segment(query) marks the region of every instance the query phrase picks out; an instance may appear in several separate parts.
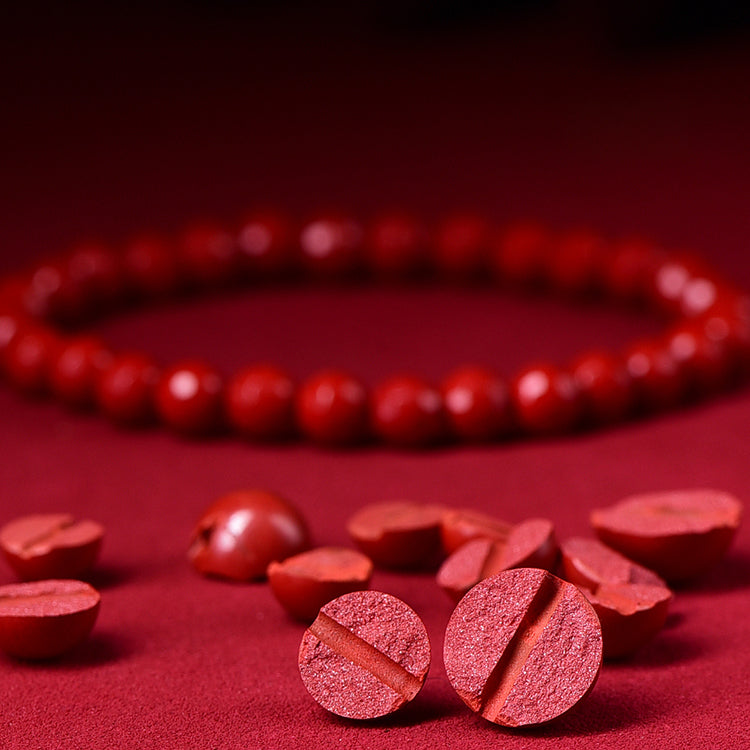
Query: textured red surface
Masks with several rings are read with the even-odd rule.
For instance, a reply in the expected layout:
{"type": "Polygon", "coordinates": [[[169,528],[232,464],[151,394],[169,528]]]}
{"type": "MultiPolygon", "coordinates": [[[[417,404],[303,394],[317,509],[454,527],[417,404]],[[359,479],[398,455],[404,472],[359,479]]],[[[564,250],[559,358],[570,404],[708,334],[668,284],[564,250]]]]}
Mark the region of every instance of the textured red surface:
{"type": "MultiPolygon", "coordinates": [[[[94,10],[86,19],[29,18],[24,30],[3,25],[11,62],[0,69],[4,90],[0,268],[8,270],[86,237],[120,238],[146,229],[170,230],[212,214],[221,219],[269,202],[297,213],[338,205],[362,215],[392,205],[437,217],[445,210],[468,207],[502,220],[529,216],[561,227],[585,224],[614,235],[644,234],[670,247],[696,249],[736,282],[750,289],[748,192],[750,112],[745,95],[750,65],[745,37],[614,55],[605,39],[544,22],[395,36],[360,21],[326,27],[310,15],[292,26],[274,12],[203,19],[195,8],[174,6],[174,15],[94,10]]],[[[362,725],[331,717],[309,698],[299,678],[296,656],[303,628],[286,617],[265,584],[240,585],[204,579],[187,564],[186,549],[194,521],[213,498],[239,487],[268,487],[288,497],[308,515],[316,544],[348,544],[345,519],[364,503],[403,498],[477,508],[513,523],[532,516],[552,517],[562,538],[588,533],[588,513],[636,492],[711,485],[749,499],[750,390],[738,392],[686,409],[600,432],[493,446],[406,453],[380,447],[337,453],[295,444],[258,448],[236,441],[191,442],[162,431],[120,432],[103,419],[70,413],[51,403],[24,401],[2,386],[0,390],[1,520],[33,512],[67,511],[102,522],[108,530],[95,583],[102,589],[101,614],[87,647],[55,664],[31,666],[0,658],[0,746],[7,748],[363,748],[508,747],[739,748],[748,747],[750,531],[743,525],[726,560],[692,587],[677,592],[665,630],[630,661],[604,668],[591,696],[560,723],[515,736],[472,715],[447,683],[439,654],[451,606],[428,575],[375,572],[373,586],[401,597],[424,618],[436,654],[426,685],[412,705],[389,719],[362,725]]],[[[98,331],[117,348],[144,347],[164,361],[204,356],[226,372],[258,359],[275,361],[297,378],[331,365],[356,371],[371,382],[400,370],[438,379],[463,362],[476,361],[505,373],[540,358],[556,361],[655,331],[652,319],[610,308],[466,289],[305,290],[253,291],[171,307],[144,308],[101,324],[98,331]]],[[[15,580],[2,568],[0,583],[15,580]]]]}

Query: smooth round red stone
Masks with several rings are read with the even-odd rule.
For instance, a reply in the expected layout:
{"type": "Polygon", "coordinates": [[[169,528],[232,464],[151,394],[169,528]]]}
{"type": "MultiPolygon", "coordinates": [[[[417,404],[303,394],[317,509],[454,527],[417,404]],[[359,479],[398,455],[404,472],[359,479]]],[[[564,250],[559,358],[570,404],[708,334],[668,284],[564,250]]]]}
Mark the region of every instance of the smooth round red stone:
{"type": "Polygon", "coordinates": [[[115,356],[108,367],[102,373],[95,387],[97,405],[101,412],[116,423],[124,425],[141,425],[151,422],[155,416],[154,398],[156,386],[159,381],[160,374],[157,366],[149,355],[137,353],[123,353],[115,356]]]}
{"type": "Polygon", "coordinates": [[[279,561],[307,550],[310,544],[307,524],[300,512],[281,496],[264,490],[239,490],[224,495],[211,504],[200,517],[191,537],[188,556],[195,569],[204,574],[242,581],[264,579],[270,562],[279,561]]]}
{"type": "Polygon", "coordinates": [[[403,501],[370,504],[356,512],[347,522],[347,530],[354,543],[378,566],[397,569],[423,569],[436,567],[442,557],[441,532],[441,521],[445,510],[442,506],[420,504],[403,501]]]}
{"type": "Polygon", "coordinates": [[[687,383],[685,371],[672,354],[666,344],[658,340],[644,340],[630,345],[623,353],[626,369],[632,381],[636,406],[644,410],[657,411],[674,407],[682,401],[687,391],[687,383]]]}
{"type": "Polygon", "coordinates": [[[158,417],[164,424],[181,433],[191,435],[211,433],[221,426],[223,387],[221,375],[210,364],[197,360],[189,360],[177,364],[163,372],[155,390],[155,404],[158,417]]]}
{"type": "Polygon", "coordinates": [[[556,238],[553,244],[553,249],[548,258],[545,275],[551,286],[558,291],[570,295],[585,295],[601,288],[602,282],[602,269],[608,249],[603,239],[599,235],[583,230],[567,232],[556,238]]]}
{"type": "Polygon", "coordinates": [[[100,606],[100,594],[88,584],[80,581],[63,579],[54,579],[34,582],[0,586],[0,649],[16,658],[33,660],[56,658],[84,642],[94,626],[100,606]]]}
{"type": "Polygon", "coordinates": [[[427,265],[427,255],[428,237],[426,227],[413,216],[401,213],[393,213],[378,217],[368,226],[364,241],[364,258],[368,268],[378,276],[398,279],[411,277],[424,271],[427,265]]]}
{"type": "Polygon", "coordinates": [[[726,338],[721,338],[710,336],[701,322],[696,320],[682,322],[668,331],[665,337],[665,343],[669,351],[685,374],[688,388],[693,395],[701,396],[721,390],[730,383],[733,365],[732,355],[726,338]]]}
{"type": "Polygon", "coordinates": [[[562,577],[576,585],[596,591],[599,586],[606,584],[641,584],[666,587],[664,580],[653,571],[629,559],[596,539],[579,537],[571,537],[560,544],[562,577]]]}
{"type": "Polygon", "coordinates": [[[24,295],[24,309],[35,318],[58,321],[67,324],[79,321],[86,310],[86,300],[83,288],[70,275],[67,257],[63,257],[43,262],[33,269],[27,283],[24,295]]]}
{"type": "Polygon", "coordinates": [[[75,408],[85,408],[93,405],[95,397],[95,388],[102,374],[112,364],[113,354],[97,336],[80,336],[64,343],[58,352],[51,366],[49,377],[51,391],[64,403],[75,408]]]}
{"type": "Polygon", "coordinates": [[[720,282],[713,278],[705,263],[700,259],[691,255],[675,255],[665,257],[653,271],[650,292],[656,307],[668,313],[692,317],[707,311],[714,303],[718,296],[720,282]]]}
{"type": "Polygon", "coordinates": [[[618,659],[629,656],[653,639],[663,627],[668,615],[672,594],[665,586],[631,583],[602,584],[594,591],[583,588],[583,593],[590,601],[599,618],[602,627],[603,655],[604,659],[618,659]]]}
{"type": "Polygon", "coordinates": [[[339,547],[320,547],[293,556],[279,562],[273,561],[268,565],[267,576],[271,589],[276,599],[293,618],[305,622],[311,622],[326,603],[349,592],[368,589],[374,566],[367,556],[355,550],[339,547]]]}
{"type": "Polygon", "coordinates": [[[439,391],[419,377],[410,375],[393,376],[381,383],[372,392],[371,418],[373,432],[385,442],[406,447],[422,447],[439,442],[446,436],[447,428],[443,399],[439,391]]]}
{"type": "Polygon", "coordinates": [[[351,218],[341,215],[320,216],[305,224],[300,231],[299,240],[302,262],[305,268],[316,276],[337,278],[350,275],[361,268],[362,261],[364,232],[361,226],[351,218]]]}
{"type": "Polygon", "coordinates": [[[572,429],[578,423],[580,416],[580,395],[573,376],[568,372],[548,364],[542,364],[525,368],[511,382],[510,392],[516,421],[523,430],[532,434],[548,434],[559,433],[572,429]]]}
{"type": "Polygon", "coordinates": [[[606,292],[619,299],[630,302],[644,301],[648,296],[652,277],[656,268],[663,258],[663,250],[651,242],[640,238],[631,238],[615,242],[602,267],[602,283],[606,292]]]}
{"type": "Polygon", "coordinates": [[[237,247],[240,257],[239,263],[241,268],[250,278],[283,275],[293,270],[298,259],[295,244],[296,233],[289,219],[281,214],[271,211],[251,213],[242,223],[237,233],[237,247]]]}
{"type": "Polygon", "coordinates": [[[450,554],[472,539],[483,538],[505,541],[513,529],[513,525],[504,521],[475,510],[467,509],[451,509],[445,511],[441,518],[441,543],[446,554],[450,554]]]}
{"type": "Polygon", "coordinates": [[[303,683],[310,694],[323,708],[337,715],[358,720],[372,719],[390,714],[415,698],[426,680],[431,658],[429,638],[423,623],[410,607],[395,597],[379,591],[357,591],[340,597],[325,605],[303,636],[298,655],[299,668],[303,683]]]}
{"type": "Polygon", "coordinates": [[[494,243],[491,256],[491,261],[493,268],[500,279],[511,284],[532,285],[543,281],[552,249],[552,238],[548,231],[536,224],[524,223],[514,225],[500,232],[494,243]]]}
{"type": "Polygon", "coordinates": [[[272,365],[255,365],[241,370],[234,374],[227,383],[225,391],[225,408],[227,421],[236,432],[248,438],[262,440],[280,440],[288,437],[294,432],[294,410],[295,388],[293,381],[286,372],[272,365]]]}
{"type": "Polygon", "coordinates": [[[0,307],[0,373],[4,373],[5,369],[5,359],[7,350],[12,340],[21,329],[30,325],[30,319],[23,313],[13,310],[4,309],[0,307]]]}
{"type": "Polygon", "coordinates": [[[487,221],[480,217],[470,214],[459,214],[449,217],[435,229],[433,262],[439,274],[450,278],[469,279],[478,277],[486,272],[492,243],[493,228],[487,221]]]}
{"type": "Polygon", "coordinates": [[[350,374],[337,370],[325,370],[310,377],[302,383],[297,392],[295,405],[297,425],[303,434],[317,442],[324,444],[346,445],[360,443],[369,435],[369,406],[367,390],[362,382],[350,374]]]}
{"type": "Polygon", "coordinates": [[[138,294],[153,298],[173,295],[184,286],[185,276],[175,246],[167,240],[157,236],[144,236],[135,239],[126,246],[123,255],[124,273],[130,288],[138,294]]]}
{"type": "Polygon", "coordinates": [[[235,237],[225,229],[213,224],[203,224],[190,227],[180,237],[178,248],[181,265],[191,282],[201,287],[222,286],[236,279],[239,269],[239,254],[235,237]]]}
{"type": "Polygon", "coordinates": [[[18,389],[28,394],[37,395],[47,392],[49,388],[49,378],[52,365],[62,345],[62,339],[49,329],[34,324],[20,327],[7,345],[4,355],[4,366],[6,377],[18,389]]]}
{"type": "Polygon", "coordinates": [[[506,539],[477,538],[467,542],[448,557],[439,569],[436,580],[439,586],[455,601],[461,600],[468,590],[481,581],[506,570],[522,567],[550,570],[554,568],[558,557],[558,546],[555,538],[553,524],[545,519],[531,519],[514,526],[511,530],[506,539]]]}
{"type": "Polygon", "coordinates": [[[607,352],[589,352],[574,360],[568,367],[574,379],[580,395],[584,419],[597,424],[617,422],[623,420],[629,415],[634,403],[633,383],[623,360],[607,352]]]}
{"type": "Polygon", "coordinates": [[[27,581],[54,578],[79,578],[91,570],[99,554],[105,529],[98,523],[90,520],[77,521],[71,514],[35,514],[13,520],[0,528],[0,546],[6,559],[21,580],[27,581]]]}
{"type": "Polygon", "coordinates": [[[696,577],[711,568],[724,557],[736,533],[742,514],[742,503],[731,494],[714,489],[693,489],[645,494],[627,498],[608,508],[592,511],[591,524],[600,540],[629,558],[651,569],[668,581],[683,581],[696,577]]]}
{"type": "Polygon", "coordinates": [[[456,606],[446,629],[444,645],[444,662],[448,679],[466,705],[489,721],[508,727],[533,726],[558,718],[579,703],[593,688],[600,671],[602,660],[602,631],[596,612],[578,588],[540,569],[521,568],[500,573],[484,580],[471,589],[456,606]]]}
{"type": "Polygon", "coordinates": [[[126,281],[121,255],[109,247],[96,243],[89,243],[75,247],[68,256],[67,264],[69,276],[73,282],[81,288],[87,308],[95,312],[112,306],[122,299],[126,291],[126,281]]]}
{"type": "Polygon", "coordinates": [[[463,441],[490,441],[509,434],[514,426],[508,386],[504,379],[490,369],[468,365],[453,372],[442,382],[441,391],[447,419],[451,432],[463,441]]]}

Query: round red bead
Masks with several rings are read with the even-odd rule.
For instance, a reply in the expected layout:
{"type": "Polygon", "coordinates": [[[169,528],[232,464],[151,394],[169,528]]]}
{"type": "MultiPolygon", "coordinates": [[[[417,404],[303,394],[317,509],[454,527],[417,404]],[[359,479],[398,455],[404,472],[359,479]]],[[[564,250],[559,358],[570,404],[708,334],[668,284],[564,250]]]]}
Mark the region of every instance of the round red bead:
{"type": "Polygon", "coordinates": [[[602,282],[606,291],[616,297],[628,301],[639,301],[645,298],[648,294],[652,277],[655,269],[663,257],[663,251],[653,244],[645,240],[634,238],[620,241],[614,244],[602,267],[602,282]]]}
{"type": "Polygon", "coordinates": [[[653,410],[673,407],[679,403],[685,394],[686,386],[684,372],[666,345],[661,342],[648,340],[637,343],[625,349],[624,357],[627,370],[633,382],[636,400],[641,407],[653,410]]]}
{"type": "Polygon", "coordinates": [[[72,251],[68,258],[68,273],[74,284],[80,286],[88,308],[98,311],[101,307],[110,307],[122,297],[125,291],[126,281],[121,256],[110,248],[97,244],[80,245],[72,251]]]}
{"type": "Polygon", "coordinates": [[[366,233],[364,255],[369,268],[377,274],[389,277],[401,278],[412,276],[425,269],[427,257],[427,233],[425,227],[414,218],[406,214],[391,214],[380,217],[372,222],[366,233]]]}
{"type": "Polygon", "coordinates": [[[294,399],[295,389],[293,381],[283,370],[270,365],[256,365],[237,372],[228,382],[225,391],[225,407],[228,422],[236,431],[245,436],[257,439],[279,439],[287,437],[292,433],[294,425],[294,399]]]}
{"type": "Polygon", "coordinates": [[[564,234],[555,241],[553,252],[550,253],[545,274],[552,287],[564,293],[575,295],[585,294],[600,288],[606,247],[602,238],[595,234],[587,231],[577,231],[564,234]]]}
{"type": "Polygon", "coordinates": [[[480,367],[465,367],[451,373],[443,382],[441,388],[447,419],[453,434],[464,440],[471,441],[491,440],[508,434],[512,427],[509,390],[505,380],[491,370],[480,367]]]}
{"type": "Polygon", "coordinates": [[[296,397],[296,415],[298,426],[302,433],[320,443],[345,445],[362,441],[368,435],[368,395],[365,386],[356,378],[344,372],[333,370],[326,370],[310,377],[301,386],[296,397]]]}
{"type": "Polygon", "coordinates": [[[571,374],[552,365],[542,364],[524,369],[514,379],[511,384],[511,397],[517,421],[522,428],[531,433],[557,433],[570,429],[575,426],[579,418],[580,404],[578,389],[571,374]]]}
{"type": "Polygon", "coordinates": [[[258,275],[281,275],[293,269],[296,258],[293,229],[289,220],[280,214],[272,212],[254,213],[245,219],[237,233],[237,246],[240,257],[240,268],[251,277],[258,275]]]}
{"type": "Polygon", "coordinates": [[[176,251],[170,243],[156,236],[146,236],[137,239],[128,245],[123,256],[124,271],[130,287],[138,293],[151,297],[157,297],[173,294],[183,285],[184,277],[176,251]]]}
{"type": "Polygon", "coordinates": [[[19,328],[6,347],[4,361],[6,376],[16,387],[25,392],[38,394],[48,390],[50,369],[62,343],[60,338],[49,329],[37,326],[29,326],[19,328]]]}
{"type": "Polygon", "coordinates": [[[596,423],[609,423],[624,419],[628,414],[633,404],[633,384],[623,361],[619,358],[605,352],[592,352],[583,355],[572,362],[568,368],[574,378],[581,397],[583,411],[586,418],[596,423]]]}
{"type": "Polygon", "coordinates": [[[315,274],[326,277],[337,277],[351,274],[361,267],[363,232],[359,224],[345,216],[323,216],[315,219],[304,225],[300,233],[300,247],[303,263],[308,270],[315,274]]]}
{"type": "Polygon", "coordinates": [[[469,214],[451,216],[436,228],[434,242],[434,263],[439,272],[449,277],[470,278],[478,276],[486,270],[490,250],[492,229],[489,223],[480,217],[469,214]]]}
{"type": "Polygon", "coordinates": [[[190,360],[178,364],[168,369],[162,374],[156,389],[155,401],[157,413],[163,423],[180,432],[187,434],[201,434],[214,432],[221,424],[223,381],[218,371],[208,364],[197,360],[190,360]]]}
{"type": "Polygon", "coordinates": [[[52,364],[49,377],[51,390],[61,401],[73,407],[82,408],[92,405],[97,382],[102,372],[111,364],[112,354],[99,338],[91,336],[81,336],[67,342],[60,349],[52,364]]]}
{"type": "Polygon", "coordinates": [[[669,331],[666,336],[666,345],[678,364],[684,371],[689,385],[694,395],[702,395],[719,390],[728,385],[732,367],[731,353],[726,338],[722,337],[709,336],[703,323],[698,321],[686,321],[679,324],[669,331]]]}
{"type": "Polygon", "coordinates": [[[235,239],[228,231],[213,225],[197,225],[188,229],[181,237],[179,249],[182,266],[192,282],[200,286],[217,286],[226,284],[236,279],[239,263],[239,254],[235,239]]]}
{"type": "Polygon", "coordinates": [[[501,232],[495,243],[492,255],[493,267],[501,280],[524,285],[538,283],[544,277],[544,272],[548,267],[548,259],[551,252],[552,239],[549,233],[541,227],[533,224],[519,224],[510,227],[501,232]]]}
{"type": "Polygon", "coordinates": [[[42,263],[33,270],[29,279],[24,297],[24,305],[27,312],[34,317],[69,323],[78,321],[85,311],[86,302],[81,285],[74,281],[69,274],[67,259],[61,259],[42,263]]]}
{"type": "Polygon", "coordinates": [[[408,447],[417,447],[432,444],[439,441],[446,435],[446,421],[443,400],[440,392],[420,378],[408,375],[392,377],[379,385],[373,392],[372,403],[372,420],[374,432],[387,442],[408,447]]]}
{"type": "Polygon", "coordinates": [[[116,355],[96,383],[96,400],[101,411],[116,423],[130,425],[140,425],[151,421],[154,417],[154,395],[160,372],[153,360],[145,354],[133,353],[116,355]]]}

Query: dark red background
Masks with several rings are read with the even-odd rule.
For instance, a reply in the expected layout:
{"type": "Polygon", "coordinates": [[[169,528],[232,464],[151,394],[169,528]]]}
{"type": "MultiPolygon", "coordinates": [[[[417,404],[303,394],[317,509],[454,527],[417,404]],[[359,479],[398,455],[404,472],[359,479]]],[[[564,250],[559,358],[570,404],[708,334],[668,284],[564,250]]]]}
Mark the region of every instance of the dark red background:
{"type": "MultiPolygon", "coordinates": [[[[500,221],[529,215],[559,226],[589,225],[611,235],[645,233],[672,247],[696,249],[744,286],[750,288],[750,126],[748,33],[728,27],[708,35],[675,19],[661,3],[659,24],[642,11],[575,11],[575,4],[538,4],[534,12],[487,11],[444,17],[451,4],[359,5],[357,10],[300,4],[174,4],[170,6],[72,10],[26,9],[4,27],[0,267],[6,271],[93,235],[116,241],[144,228],[171,229],[205,216],[226,220],[261,202],[303,213],[334,205],[364,216],[380,208],[409,207],[429,218],[455,208],[475,208],[500,221]]],[[[711,485],[749,498],[750,391],[737,392],[688,409],[594,434],[497,446],[405,453],[380,448],[334,453],[307,446],[255,447],[233,441],[189,442],[160,431],[120,432],[96,417],[69,414],[53,403],[24,401],[4,387],[0,389],[0,522],[31,511],[68,510],[103,521],[109,531],[95,583],[103,590],[102,614],[89,644],[55,664],[29,665],[0,658],[0,745],[4,748],[153,748],[440,747],[586,747],[747,748],[750,534],[743,528],[728,559],[693,587],[678,592],[667,629],[631,661],[605,667],[593,694],[575,713],[543,729],[510,734],[471,715],[446,682],[440,654],[450,603],[427,576],[377,573],[372,585],[402,597],[424,617],[433,643],[433,667],[424,690],[410,708],[387,720],[358,725],[326,714],[305,693],[294,662],[303,629],[286,618],[264,585],[235,585],[202,579],[186,563],[185,548],[194,521],[208,503],[224,491],[251,485],[279,490],[305,511],[319,543],[346,543],[344,520],[362,503],[401,498],[481,508],[514,521],[537,514],[554,518],[561,536],[587,533],[588,511],[634,492],[711,485]]],[[[131,313],[100,325],[115,344],[138,344],[164,359],[203,354],[228,370],[255,359],[274,358],[301,377],[323,364],[348,366],[369,380],[406,368],[434,377],[469,359],[509,370],[541,355],[561,360],[594,344],[619,344],[654,329],[654,321],[629,312],[436,288],[416,291],[262,291],[131,313]]],[[[0,584],[14,580],[3,568],[0,584]]]]}

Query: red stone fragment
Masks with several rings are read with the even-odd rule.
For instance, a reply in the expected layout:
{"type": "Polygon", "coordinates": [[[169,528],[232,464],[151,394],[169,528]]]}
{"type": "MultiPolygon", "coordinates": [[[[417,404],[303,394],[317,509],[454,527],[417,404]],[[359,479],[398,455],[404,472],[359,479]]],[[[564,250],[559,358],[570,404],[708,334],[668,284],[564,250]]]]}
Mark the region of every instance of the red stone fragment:
{"type": "Polygon", "coordinates": [[[96,620],[100,604],[100,594],[87,583],[74,580],[53,580],[0,586],[0,649],[12,656],[23,659],[45,659],[57,657],[83,642],[89,634],[96,620]]]}
{"type": "Polygon", "coordinates": [[[388,594],[376,591],[357,591],[340,597],[325,605],[303,636],[299,652],[298,663],[303,683],[313,698],[327,710],[340,716],[360,720],[377,718],[392,713],[415,698],[424,684],[430,665],[430,644],[425,627],[414,611],[403,602],[388,594]]]}
{"type": "Polygon", "coordinates": [[[7,523],[0,530],[0,546],[9,564],[20,578],[26,581],[50,578],[80,578],[92,568],[99,554],[105,529],[99,523],[89,520],[76,521],[71,514],[38,514],[23,517],[7,523]]]}
{"type": "Polygon", "coordinates": [[[668,581],[679,581],[692,578],[704,572],[718,562],[725,554],[738,528],[742,512],[742,503],[729,493],[711,489],[688,490],[652,493],[630,497],[608,508],[592,511],[591,522],[598,537],[606,544],[632,559],[653,570],[668,581]]]}
{"type": "Polygon", "coordinates": [[[441,519],[441,540],[445,554],[451,554],[468,541],[479,538],[484,538],[503,541],[507,539],[513,527],[511,524],[478,511],[467,509],[446,510],[441,519]]]}
{"type": "Polygon", "coordinates": [[[269,564],[300,553],[309,547],[309,534],[306,522],[302,516],[289,502],[277,495],[263,490],[242,490],[232,492],[216,500],[201,516],[192,534],[188,556],[196,570],[205,574],[243,581],[264,578],[269,564]]]}
{"type": "Polygon", "coordinates": [[[331,600],[350,592],[368,589],[373,570],[373,563],[363,554],[351,549],[336,547],[321,547],[289,557],[282,561],[273,561],[268,566],[267,575],[270,586],[276,598],[285,610],[293,617],[304,622],[311,622],[317,615],[321,607],[331,600]]]}
{"type": "Polygon", "coordinates": [[[353,515],[347,523],[347,530],[356,545],[377,565],[389,568],[434,568],[442,556],[440,529],[442,517],[445,511],[443,507],[405,502],[390,502],[366,506],[353,515]]]}
{"type": "Polygon", "coordinates": [[[571,537],[560,544],[562,576],[570,582],[595,591],[602,584],[644,584],[654,586],[666,586],[665,582],[653,571],[634,562],[596,539],[577,537],[571,537]]]}
{"type": "Polygon", "coordinates": [[[605,583],[592,590],[582,588],[583,593],[590,601],[599,618],[602,627],[603,655],[605,659],[616,659],[628,656],[651,640],[664,627],[673,593],[666,586],[637,583],[605,583]]]}
{"type": "Polygon", "coordinates": [[[577,587],[539,569],[521,568],[504,572],[480,582],[466,594],[456,607],[447,626],[444,644],[444,661],[448,679],[463,701],[473,710],[492,722],[510,727],[537,725],[555,719],[572,708],[590,692],[598,676],[602,660],[602,634],[599,620],[591,605],[577,587]]]}
{"type": "Polygon", "coordinates": [[[521,523],[512,528],[505,540],[481,538],[471,540],[455,551],[442,565],[437,575],[437,583],[454,601],[458,601],[477,583],[502,571],[520,567],[550,570],[555,566],[558,555],[558,548],[554,535],[553,523],[544,519],[533,519],[521,523]]]}

